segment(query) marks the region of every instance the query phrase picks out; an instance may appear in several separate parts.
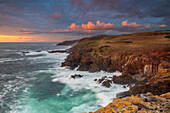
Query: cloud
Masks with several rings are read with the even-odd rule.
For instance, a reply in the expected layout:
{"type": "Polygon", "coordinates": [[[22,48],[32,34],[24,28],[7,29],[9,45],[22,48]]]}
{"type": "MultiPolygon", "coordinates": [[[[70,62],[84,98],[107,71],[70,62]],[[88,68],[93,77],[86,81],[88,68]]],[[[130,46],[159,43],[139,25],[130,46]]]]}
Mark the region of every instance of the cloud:
{"type": "Polygon", "coordinates": [[[73,30],[106,30],[113,29],[114,24],[101,22],[100,21],[96,21],[96,24],[95,24],[90,21],[86,24],[78,25],[77,25],[74,23],[71,24],[69,28],[73,30]]]}
{"type": "Polygon", "coordinates": [[[81,29],[81,26],[79,25],[75,25],[77,24],[73,23],[68,27],[73,30],[77,30],[81,29]]]}
{"type": "Polygon", "coordinates": [[[135,27],[141,27],[143,25],[138,24],[134,23],[136,22],[128,24],[127,22],[129,21],[127,20],[124,21],[122,21],[122,25],[124,26],[135,27]]]}
{"type": "Polygon", "coordinates": [[[52,17],[56,19],[62,16],[63,15],[57,12],[55,12],[51,15],[54,16],[52,17]]]}
{"type": "Polygon", "coordinates": [[[167,27],[167,25],[163,24],[161,25],[157,26],[159,27],[167,27]]]}

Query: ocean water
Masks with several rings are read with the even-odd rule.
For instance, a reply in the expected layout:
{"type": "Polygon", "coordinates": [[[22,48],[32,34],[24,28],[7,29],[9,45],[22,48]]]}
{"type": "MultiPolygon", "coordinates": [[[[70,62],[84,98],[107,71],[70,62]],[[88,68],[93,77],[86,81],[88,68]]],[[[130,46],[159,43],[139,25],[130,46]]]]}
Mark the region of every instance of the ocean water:
{"type": "Polygon", "coordinates": [[[103,72],[91,73],[84,71],[69,70],[65,67],[59,67],[64,60],[68,54],[66,53],[49,53],[46,51],[53,50],[58,50],[70,48],[72,46],[56,46],[56,43],[0,43],[0,113],[80,113],[85,112],[94,111],[101,107],[106,105],[114,99],[117,93],[128,90],[128,88],[122,88],[122,86],[114,84],[109,88],[104,87],[93,80],[98,79],[104,76],[108,76],[119,75],[121,72],[109,73],[103,72]],[[80,74],[85,75],[81,78],[75,79],[71,79],[69,76],[73,74],[80,74]],[[29,53],[25,54],[21,53],[29,51],[29,53]],[[35,52],[39,50],[42,52],[35,52]]]}

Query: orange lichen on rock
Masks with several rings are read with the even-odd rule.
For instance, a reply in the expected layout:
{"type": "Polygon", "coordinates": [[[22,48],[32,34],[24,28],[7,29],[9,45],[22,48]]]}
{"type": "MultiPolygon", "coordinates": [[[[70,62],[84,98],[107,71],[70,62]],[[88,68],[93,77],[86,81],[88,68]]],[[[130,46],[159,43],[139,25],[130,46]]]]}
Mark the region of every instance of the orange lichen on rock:
{"type": "Polygon", "coordinates": [[[89,112],[92,113],[169,113],[170,109],[170,92],[167,93],[160,96],[154,95],[150,93],[137,95],[135,96],[132,95],[132,96],[124,98],[117,98],[115,99],[110,103],[106,106],[97,110],[94,112],[89,112]]]}

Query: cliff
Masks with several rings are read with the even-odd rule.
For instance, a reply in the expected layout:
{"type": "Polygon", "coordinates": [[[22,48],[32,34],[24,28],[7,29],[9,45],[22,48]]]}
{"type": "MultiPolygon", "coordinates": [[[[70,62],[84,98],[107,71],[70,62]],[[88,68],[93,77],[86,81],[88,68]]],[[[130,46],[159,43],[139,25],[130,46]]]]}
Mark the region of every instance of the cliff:
{"type": "MultiPolygon", "coordinates": [[[[145,93],[150,92],[156,95],[160,95],[164,93],[170,92],[170,46],[170,31],[157,31],[153,32],[148,32],[131,34],[123,35],[101,35],[82,39],[68,51],[70,54],[62,64],[62,66],[66,66],[72,69],[78,68],[76,70],[84,71],[95,72],[103,70],[103,71],[110,72],[119,71],[123,74],[119,76],[113,76],[112,81],[113,83],[125,85],[130,87],[129,91],[118,94],[117,93],[117,97],[123,97],[145,93]]],[[[106,83],[109,88],[111,81],[106,81],[106,83]]]]}
{"type": "Polygon", "coordinates": [[[80,40],[67,40],[69,41],[64,41],[57,44],[58,45],[67,45],[65,46],[69,45],[72,45],[78,42],[80,40]]]}
{"type": "Polygon", "coordinates": [[[113,101],[106,106],[97,110],[94,112],[88,112],[91,113],[123,113],[169,113],[170,109],[170,93],[167,93],[160,96],[154,95],[150,93],[146,93],[148,94],[142,94],[134,96],[131,96],[124,98],[121,99],[119,98],[114,99],[113,101]]]}

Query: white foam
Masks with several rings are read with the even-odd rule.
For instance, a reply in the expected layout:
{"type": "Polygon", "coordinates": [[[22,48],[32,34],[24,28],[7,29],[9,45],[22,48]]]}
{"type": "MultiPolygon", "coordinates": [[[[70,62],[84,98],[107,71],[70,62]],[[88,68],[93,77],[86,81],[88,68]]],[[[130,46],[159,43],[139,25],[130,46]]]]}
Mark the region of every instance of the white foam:
{"type": "MultiPolygon", "coordinates": [[[[96,79],[100,79],[104,76],[111,77],[114,75],[118,76],[118,75],[122,74],[121,73],[117,71],[113,73],[108,73],[103,71],[92,73],[90,73],[86,71],[84,71],[70,70],[65,67],[60,67],[61,64],[64,60],[68,54],[66,53],[59,53],[51,54],[47,53],[46,56],[42,56],[38,58],[48,59],[47,60],[48,62],[53,61],[51,62],[56,62],[56,65],[52,68],[47,71],[56,75],[51,76],[52,80],[52,82],[58,82],[56,81],[63,83],[67,85],[75,91],[82,89],[87,89],[91,90],[91,91],[96,93],[96,97],[98,100],[96,104],[103,106],[107,105],[110,102],[115,98],[117,93],[128,90],[128,88],[122,88],[122,86],[121,85],[111,84],[113,85],[109,88],[105,88],[107,87],[102,86],[93,80],[96,79]],[[75,75],[73,74],[78,74],[85,75],[81,78],[77,78],[77,79],[70,78],[71,75],[75,75]]],[[[46,62],[45,60],[44,62],[46,62]]],[[[47,72],[46,70],[45,72],[47,72]]],[[[57,95],[59,95],[58,93],[57,95]]]]}
{"type": "MultiPolygon", "coordinates": [[[[75,107],[70,110],[70,113],[77,113],[81,111],[93,111],[98,107],[90,106],[93,105],[100,106],[104,106],[108,104],[110,102],[116,97],[116,93],[117,93],[128,90],[128,88],[122,88],[122,86],[121,85],[111,84],[113,85],[109,88],[102,86],[93,80],[96,79],[100,79],[104,76],[111,77],[114,75],[118,76],[118,75],[122,74],[119,72],[109,73],[102,71],[94,73],[90,73],[86,71],[79,71],[66,69],[66,67],[60,67],[61,64],[64,60],[68,54],[66,53],[57,53],[51,54],[45,51],[41,51],[43,52],[31,52],[25,55],[30,55],[45,54],[45,56],[41,56],[33,58],[34,59],[36,60],[39,59],[43,62],[51,62],[55,63],[54,67],[49,69],[47,72],[47,70],[43,70],[35,71],[34,73],[46,72],[49,73],[56,74],[52,76],[51,75],[52,81],[53,82],[60,82],[66,84],[66,86],[70,88],[75,91],[78,91],[82,89],[86,89],[90,90],[95,93],[91,95],[95,96],[97,99],[97,101],[90,101],[88,102],[75,107]],[[74,74],[78,74],[85,75],[81,78],[77,78],[77,79],[70,78],[71,74],[72,76],[74,74]]],[[[64,89],[61,93],[57,93],[56,96],[64,95],[67,91],[64,91],[68,89],[64,89]]],[[[89,95],[88,94],[82,97],[83,98],[88,98],[89,95]]],[[[27,89],[24,90],[24,92],[27,93],[27,89]]],[[[31,109],[29,108],[23,108],[26,109],[31,109]]]]}

